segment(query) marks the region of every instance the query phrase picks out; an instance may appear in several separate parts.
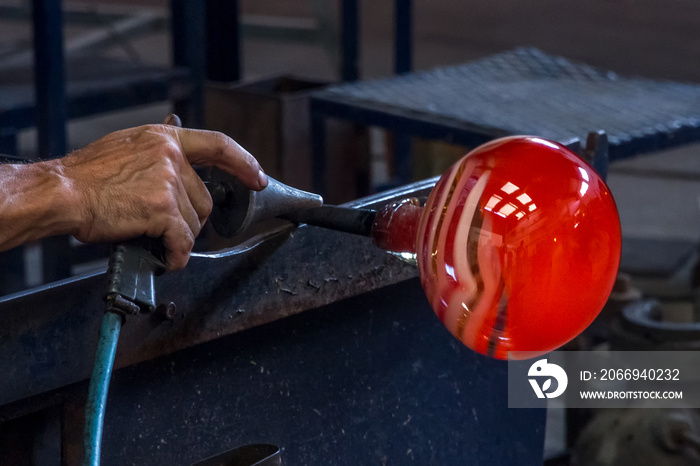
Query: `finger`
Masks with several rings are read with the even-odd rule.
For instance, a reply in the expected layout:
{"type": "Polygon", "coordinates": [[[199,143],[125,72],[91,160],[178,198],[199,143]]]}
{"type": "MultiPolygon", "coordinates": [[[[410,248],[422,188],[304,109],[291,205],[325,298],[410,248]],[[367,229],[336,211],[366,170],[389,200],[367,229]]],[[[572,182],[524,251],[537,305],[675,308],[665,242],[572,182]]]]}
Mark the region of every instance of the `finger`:
{"type": "Polygon", "coordinates": [[[201,223],[199,215],[191,200],[186,188],[185,187],[183,182],[179,182],[177,187],[178,191],[176,195],[177,197],[177,203],[180,216],[185,222],[189,228],[193,236],[196,237],[199,233],[201,229],[201,223]]]}
{"type": "Polygon", "coordinates": [[[182,123],[180,118],[175,114],[173,113],[169,113],[164,120],[163,124],[168,125],[179,127],[182,127],[182,123]]]}
{"type": "Polygon", "coordinates": [[[184,153],[190,163],[208,166],[215,166],[239,178],[249,188],[259,190],[267,186],[267,177],[254,157],[232,139],[222,133],[200,130],[177,128],[176,133],[184,153]]]}
{"type": "Polygon", "coordinates": [[[162,235],[164,245],[166,249],[166,266],[169,271],[182,269],[187,265],[191,251],[194,245],[194,237],[189,227],[181,218],[180,221],[170,223],[162,235]]]}
{"type": "MultiPolygon", "coordinates": [[[[212,199],[209,193],[201,179],[190,165],[181,168],[181,179],[191,203],[197,214],[199,221],[200,229],[210,214],[213,207],[212,199]]],[[[164,119],[163,124],[182,128],[181,120],[175,113],[170,113],[164,119]]]]}
{"type": "Polygon", "coordinates": [[[204,224],[211,212],[213,207],[213,203],[210,195],[204,183],[191,166],[184,166],[181,171],[181,179],[189,200],[197,215],[199,220],[200,226],[204,224]]]}

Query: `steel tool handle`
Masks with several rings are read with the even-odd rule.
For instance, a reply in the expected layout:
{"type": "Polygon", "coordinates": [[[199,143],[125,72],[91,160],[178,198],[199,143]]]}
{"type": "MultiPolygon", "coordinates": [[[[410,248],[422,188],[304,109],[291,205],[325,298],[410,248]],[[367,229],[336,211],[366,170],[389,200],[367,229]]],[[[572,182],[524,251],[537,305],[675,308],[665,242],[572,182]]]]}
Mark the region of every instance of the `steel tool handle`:
{"type": "Polygon", "coordinates": [[[115,306],[124,313],[133,314],[141,312],[152,312],[155,308],[155,298],[154,277],[160,275],[165,272],[165,250],[161,239],[156,239],[143,236],[132,240],[116,244],[110,257],[107,275],[108,281],[106,299],[109,305],[115,306]]]}
{"type": "MultiPolygon", "coordinates": [[[[136,314],[142,312],[152,312],[156,308],[155,299],[154,277],[163,274],[165,270],[165,248],[161,239],[157,239],[142,236],[131,240],[115,244],[109,260],[107,274],[108,280],[106,297],[107,309],[123,314],[136,314]]],[[[163,124],[181,127],[181,122],[178,116],[174,114],[168,114],[164,120],[163,124]]]]}
{"type": "Polygon", "coordinates": [[[373,224],[376,216],[376,211],[369,209],[358,209],[346,207],[329,205],[296,211],[281,215],[278,217],[300,223],[304,223],[315,226],[358,235],[367,236],[371,236],[373,224]]]}

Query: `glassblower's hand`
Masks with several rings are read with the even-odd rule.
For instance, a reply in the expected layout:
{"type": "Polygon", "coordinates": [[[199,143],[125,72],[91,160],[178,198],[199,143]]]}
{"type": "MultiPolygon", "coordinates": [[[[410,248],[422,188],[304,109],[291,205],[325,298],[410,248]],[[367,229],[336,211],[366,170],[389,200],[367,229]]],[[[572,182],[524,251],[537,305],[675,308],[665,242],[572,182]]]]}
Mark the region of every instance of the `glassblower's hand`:
{"type": "Polygon", "coordinates": [[[195,239],[211,212],[212,200],[202,181],[195,172],[191,165],[215,166],[239,178],[251,189],[262,190],[267,184],[267,178],[254,158],[234,141],[221,133],[188,129],[167,125],[147,125],[114,132],[63,158],[28,165],[7,165],[0,168],[0,190],[7,194],[0,201],[0,221],[5,217],[13,226],[0,233],[0,249],[7,249],[27,241],[53,235],[70,233],[83,242],[121,241],[142,235],[163,239],[168,269],[180,269],[186,265],[195,239]]]}

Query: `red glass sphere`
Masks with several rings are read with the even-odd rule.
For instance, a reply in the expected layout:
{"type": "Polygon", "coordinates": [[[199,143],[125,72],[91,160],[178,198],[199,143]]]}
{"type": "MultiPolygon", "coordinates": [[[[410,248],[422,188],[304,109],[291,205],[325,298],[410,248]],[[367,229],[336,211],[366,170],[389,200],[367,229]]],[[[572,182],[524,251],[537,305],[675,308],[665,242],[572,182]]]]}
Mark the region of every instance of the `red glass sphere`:
{"type": "Polygon", "coordinates": [[[524,358],[554,350],[575,337],[595,319],[611,292],[619,265],[621,250],[621,233],[618,213],[610,190],[592,167],[564,146],[544,139],[518,136],[495,140],[473,150],[448,170],[436,184],[421,215],[416,242],[416,252],[422,285],[435,312],[452,334],[477,352],[499,358],[524,358]]]}

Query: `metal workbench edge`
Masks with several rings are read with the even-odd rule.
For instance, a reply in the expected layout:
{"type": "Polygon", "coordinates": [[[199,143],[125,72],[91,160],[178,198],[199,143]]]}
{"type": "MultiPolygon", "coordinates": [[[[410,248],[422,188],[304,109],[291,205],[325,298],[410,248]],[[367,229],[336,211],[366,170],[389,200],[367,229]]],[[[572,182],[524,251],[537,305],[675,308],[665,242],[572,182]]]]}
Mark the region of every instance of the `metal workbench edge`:
{"type": "MultiPolygon", "coordinates": [[[[294,227],[285,225],[230,250],[212,254],[195,254],[185,269],[156,278],[156,291],[159,302],[173,302],[178,306],[174,320],[165,320],[153,315],[131,317],[122,330],[115,366],[122,367],[151,359],[243,330],[415,277],[418,270],[376,247],[370,239],[308,226],[294,227]]],[[[105,273],[97,273],[72,278],[0,298],[0,406],[63,387],[88,378],[93,361],[103,309],[105,273]]],[[[375,207],[391,200],[411,196],[426,197],[438,179],[434,178],[346,204],[352,207],[375,207]]]]}

